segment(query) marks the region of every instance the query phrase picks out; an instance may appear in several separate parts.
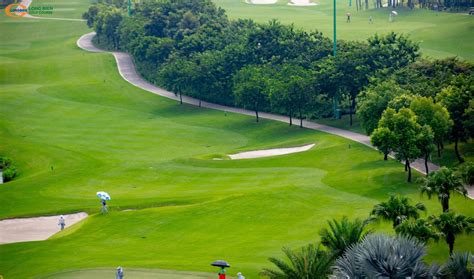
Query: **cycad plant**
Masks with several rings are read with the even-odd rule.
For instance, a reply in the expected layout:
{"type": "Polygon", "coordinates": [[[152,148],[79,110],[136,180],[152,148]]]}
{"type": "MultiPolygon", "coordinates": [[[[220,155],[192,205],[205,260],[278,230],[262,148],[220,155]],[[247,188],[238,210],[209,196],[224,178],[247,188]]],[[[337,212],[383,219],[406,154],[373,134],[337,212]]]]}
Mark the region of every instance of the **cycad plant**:
{"type": "Polygon", "coordinates": [[[449,209],[449,202],[451,194],[457,192],[464,196],[467,196],[467,191],[464,187],[461,177],[457,173],[450,169],[445,167],[441,167],[440,169],[434,172],[430,173],[427,177],[423,179],[423,183],[421,187],[420,186],[420,191],[422,194],[426,193],[430,199],[433,195],[437,195],[438,199],[442,206],[443,212],[447,212],[449,209]]]}
{"type": "Polygon", "coordinates": [[[430,268],[425,265],[422,260],[425,253],[425,248],[424,244],[414,239],[400,236],[394,237],[381,234],[371,234],[365,237],[363,241],[350,247],[341,257],[336,260],[333,275],[338,278],[423,278],[429,274],[430,268]]]}
{"type": "Polygon", "coordinates": [[[410,218],[415,218],[415,219],[419,217],[419,211],[426,211],[426,207],[422,203],[418,203],[414,205],[411,205],[408,198],[403,196],[399,196],[391,195],[388,201],[375,205],[371,213],[373,217],[378,218],[392,222],[394,228],[400,224],[403,221],[410,218]]]}
{"type": "Polygon", "coordinates": [[[275,258],[269,258],[269,261],[273,263],[279,270],[265,269],[264,268],[260,275],[273,279],[318,279],[327,278],[330,273],[334,258],[331,253],[321,250],[319,245],[309,244],[301,249],[300,251],[294,251],[288,248],[284,248],[282,249],[288,260],[283,260],[275,258]]]}
{"type": "Polygon", "coordinates": [[[351,222],[345,215],[340,222],[335,219],[328,221],[329,229],[324,228],[320,232],[321,240],[321,244],[328,248],[331,252],[332,251],[335,257],[338,257],[342,255],[348,247],[361,241],[370,231],[366,230],[368,222],[360,219],[355,219],[351,222]]]}
{"type": "Polygon", "coordinates": [[[453,252],[456,236],[463,233],[469,233],[473,231],[474,218],[465,216],[460,214],[456,214],[453,212],[444,212],[437,217],[435,216],[431,216],[430,219],[432,223],[443,235],[445,240],[449,247],[449,252],[451,256],[453,252]]]}
{"type": "Polygon", "coordinates": [[[474,272],[469,266],[469,262],[471,259],[471,254],[468,252],[461,253],[455,253],[451,256],[447,262],[442,268],[442,274],[444,278],[455,279],[469,279],[473,278],[474,272]]]}

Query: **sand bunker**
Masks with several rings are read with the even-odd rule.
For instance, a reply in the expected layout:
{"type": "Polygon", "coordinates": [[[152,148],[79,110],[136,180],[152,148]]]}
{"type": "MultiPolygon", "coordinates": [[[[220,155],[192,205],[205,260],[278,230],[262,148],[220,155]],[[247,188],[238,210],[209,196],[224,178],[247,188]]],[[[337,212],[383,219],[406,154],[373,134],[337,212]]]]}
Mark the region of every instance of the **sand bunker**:
{"type": "Polygon", "coordinates": [[[277,0],[246,0],[246,3],[250,4],[263,5],[275,4],[279,1],[277,0]]]}
{"type": "Polygon", "coordinates": [[[302,152],[306,151],[310,149],[316,145],[314,144],[310,144],[304,146],[296,147],[284,148],[280,148],[261,150],[243,152],[235,154],[227,155],[232,159],[245,159],[258,158],[274,156],[302,152]]]}
{"type": "MultiPolygon", "coordinates": [[[[59,215],[56,216],[39,217],[29,218],[23,218],[0,220],[0,244],[31,241],[45,240],[61,230],[58,225],[59,215]]],[[[88,216],[88,213],[83,212],[73,214],[63,215],[66,223],[66,228],[80,221],[88,216]]]]}
{"type": "Polygon", "coordinates": [[[315,3],[314,3],[309,0],[290,0],[288,4],[288,5],[295,6],[314,6],[319,4],[315,3]]]}

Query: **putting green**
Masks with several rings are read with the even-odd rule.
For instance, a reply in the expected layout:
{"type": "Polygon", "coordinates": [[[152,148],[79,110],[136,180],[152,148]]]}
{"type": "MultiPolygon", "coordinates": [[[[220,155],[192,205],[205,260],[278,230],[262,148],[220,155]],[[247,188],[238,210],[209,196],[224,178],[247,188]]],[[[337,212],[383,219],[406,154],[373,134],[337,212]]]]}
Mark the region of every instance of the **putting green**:
{"type": "MultiPolygon", "coordinates": [[[[367,147],[339,137],[271,121],[254,122],[255,118],[183,105],[138,89],[124,81],[117,72],[114,58],[110,54],[88,53],[76,47],[76,39],[89,31],[83,22],[16,19],[0,16],[0,139],[0,153],[13,158],[20,174],[15,180],[0,187],[0,218],[47,215],[70,212],[87,211],[90,217],[45,241],[0,245],[0,273],[6,278],[29,278],[66,270],[121,266],[126,268],[153,268],[215,272],[209,263],[220,258],[231,263],[230,273],[243,272],[247,278],[256,278],[263,267],[269,267],[268,256],[282,257],[282,246],[297,247],[318,240],[318,231],[326,225],[326,220],[343,216],[366,218],[374,204],[386,199],[390,193],[404,193],[414,201],[424,201],[432,215],[441,212],[438,202],[419,195],[417,185],[406,183],[402,165],[392,160],[384,162],[381,154],[367,147]],[[306,152],[249,160],[211,160],[216,156],[244,151],[303,145],[316,142],[316,147],[306,152]],[[108,216],[98,215],[100,205],[94,193],[101,190],[109,192],[112,197],[108,216]]],[[[441,242],[429,246],[428,260],[444,261],[448,255],[447,245],[441,242]]],[[[456,196],[452,198],[452,208],[459,213],[472,215],[472,201],[456,196]]],[[[473,236],[461,236],[456,239],[455,250],[474,250],[473,236]]],[[[79,17],[79,11],[87,8],[88,0],[67,7],[77,9],[57,12],[79,17]]],[[[389,223],[373,224],[377,230],[393,233],[389,223]]]]}
{"type": "MultiPolygon", "coordinates": [[[[146,279],[150,278],[171,279],[205,279],[216,278],[215,274],[192,272],[182,272],[166,270],[150,269],[125,269],[124,272],[125,278],[135,278],[146,279]]],[[[93,269],[77,270],[65,271],[52,274],[40,277],[37,279],[75,279],[84,278],[93,279],[114,278],[115,270],[112,268],[107,269],[103,268],[104,269],[93,269]]]]}

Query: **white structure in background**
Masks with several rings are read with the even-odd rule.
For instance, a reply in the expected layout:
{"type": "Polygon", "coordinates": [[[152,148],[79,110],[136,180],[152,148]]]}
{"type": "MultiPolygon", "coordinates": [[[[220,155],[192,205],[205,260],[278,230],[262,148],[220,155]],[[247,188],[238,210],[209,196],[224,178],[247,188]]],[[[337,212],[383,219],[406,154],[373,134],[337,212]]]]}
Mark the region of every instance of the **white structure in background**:
{"type": "Polygon", "coordinates": [[[319,4],[312,2],[309,0],[290,0],[288,4],[288,5],[295,6],[314,6],[319,4]]]}
{"type": "Polygon", "coordinates": [[[246,0],[245,2],[249,4],[264,5],[275,4],[279,1],[277,0],[246,0]]]}
{"type": "Polygon", "coordinates": [[[3,173],[1,168],[0,171],[0,184],[3,184],[3,173]]]}

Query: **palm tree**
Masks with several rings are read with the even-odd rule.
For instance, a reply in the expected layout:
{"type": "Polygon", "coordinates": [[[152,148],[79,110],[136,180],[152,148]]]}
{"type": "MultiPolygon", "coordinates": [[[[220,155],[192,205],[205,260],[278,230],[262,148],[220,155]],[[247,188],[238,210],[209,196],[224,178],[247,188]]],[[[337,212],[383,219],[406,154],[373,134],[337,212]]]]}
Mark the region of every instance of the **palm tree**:
{"type": "Polygon", "coordinates": [[[321,243],[331,251],[332,251],[335,257],[338,257],[342,255],[348,247],[361,241],[370,231],[366,231],[365,229],[368,223],[367,221],[363,221],[359,219],[355,219],[354,221],[350,221],[347,216],[343,216],[342,220],[339,222],[334,219],[332,221],[328,221],[329,226],[329,230],[325,228],[321,230],[320,234],[321,238],[321,243]]]}
{"type": "Polygon", "coordinates": [[[399,196],[391,195],[388,201],[375,205],[371,213],[374,217],[393,222],[393,228],[399,225],[403,220],[408,219],[412,217],[416,219],[419,215],[418,210],[425,211],[426,207],[422,203],[418,203],[415,205],[410,205],[408,198],[403,196],[399,196]]]}
{"type": "Polygon", "coordinates": [[[399,225],[395,229],[396,233],[403,236],[416,238],[418,240],[423,243],[427,243],[430,239],[434,239],[435,241],[439,241],[440,234],[434,230],[433,226],[426,220],[421,218],[416,220],[405,220],[399,225]]]}
{"type": "Polygon", "coordinates": [[[437,194],[439,200],[442,206],[443,212],[447,212],[449,209],[449,201],[451,193],[455,192],[455,191],[460,193],[464,196],[466,196],[467,192],[464,186],[460,177],[454,171],[450,169],[442,166],[439,170],[431,173],[424,179],[424,183],[420,188],[421,194],[426,193],[430,199],[433,194],[437,194]]]}
{"type": "Polygon", "coordinates": [[[406,238],[401,236],[393,237],[381,234],[370,234],[364,238],[361,242],[348,248],[342,257],[338,258],[335,263],[333,275],[337,278],[419,278],[426,275],[431,269],[426,266],[423,262],[423,258],[426,254],[424,244],[412,238],[406,238]]]}
{"type": "Polygon", "coordinates": [[[431,216],[432,223],[443,235],[447,244],[449,245],[449,252],[452,256],[456,235],[464,233],[469,233],[474,230],[474,228],[470,225],[474,223],[474,218],[465,216],[460,214],[456,214],[453,212],[444,212],[437,217],[435,216],[431,216]]]}
{"type": "Polygon", "coordinates": [[[442,275],[446,278],[467,279],[471,279],[473,274],[474,270],[468,267],[471,256],[470,252],[464,252],[462,253],[453,253],[453,254],[442,268],[442,275]]]}
{"type": "Polygon", "coordinates": [[[289,261],[289,263],[276,258],[269,258],[270,262],[277,266],[279,270],[263,269],[260,275],[273,279],[298,279],[302,278],[309,279],[318,279],[326,278],[331,272],[331,266],[333,263],[334,257],[329,253],[320,249],[319,245],[309,244],[296,253],[287,247],[282,249],[289,261]]]}

